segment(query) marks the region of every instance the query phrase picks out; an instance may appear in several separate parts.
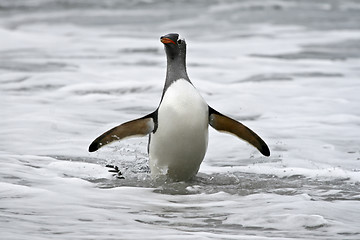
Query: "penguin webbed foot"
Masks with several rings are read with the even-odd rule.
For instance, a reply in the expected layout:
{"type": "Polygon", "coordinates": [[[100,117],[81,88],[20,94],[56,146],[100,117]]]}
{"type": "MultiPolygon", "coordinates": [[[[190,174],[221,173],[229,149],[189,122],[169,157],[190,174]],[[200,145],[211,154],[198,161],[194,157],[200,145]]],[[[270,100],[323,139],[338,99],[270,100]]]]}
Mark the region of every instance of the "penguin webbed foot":
{"type": "Polygon", "coordinates": [[[121,179],[125,179],[118,167],[119,166],[107,164],[106,167],[111,169],[108,170],[108,172],[111,172],[115,174],[112,176],[116,176],[116,178],[121,179]]]}

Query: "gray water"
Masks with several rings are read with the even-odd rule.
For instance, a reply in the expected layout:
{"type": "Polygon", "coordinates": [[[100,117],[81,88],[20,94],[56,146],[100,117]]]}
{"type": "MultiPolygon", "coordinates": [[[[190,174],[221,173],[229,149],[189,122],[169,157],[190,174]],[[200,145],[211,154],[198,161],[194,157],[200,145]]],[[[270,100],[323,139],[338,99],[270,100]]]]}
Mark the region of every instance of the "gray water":
{"type": "Polygon", "coordinates": [[[360,2],[355,0],[303,1],[260,0],[244,1],[97,1],[1,0],[0,5],[0,221],[1,239],[263,239],[360,239],[360,107],[360,2]],[[170,32],[178,32],[188,43],[188,72],[192,81],[209,105],[249,126],[267,142],[272,152],[270,158],[263,157],[256,149],[232,136],[210,130],[209,149],[197,177],[190,182],[170,182],[165,179],[151,180],[147,163],[147,138],[129,139],[109,145],[94,153],[88,153],[87,149],[92,140],[105,131],[123,122],[146,115],[158,107],[165,76],[165,53],[158,37],[170,32]],[[119,179],[108,171],[107,164],[117,165],[126,179],[119,179]]]}

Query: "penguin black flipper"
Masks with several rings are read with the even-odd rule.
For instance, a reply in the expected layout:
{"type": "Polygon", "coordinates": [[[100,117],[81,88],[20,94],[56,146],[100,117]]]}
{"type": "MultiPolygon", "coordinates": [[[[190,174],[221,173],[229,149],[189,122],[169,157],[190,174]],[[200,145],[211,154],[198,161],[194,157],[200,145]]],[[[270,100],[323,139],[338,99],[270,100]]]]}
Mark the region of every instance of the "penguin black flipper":
{"type": "Polygon", "coordinates": [[[144,136],[156,130],[157,124],[157,110],[152,113],[141,118],[130,121],[113,128],[106,132],[101,135],[92,142],[89,147],[89,152],[93,152],[97,150],[103,146],[112,142],[123,139],[127,137],[136,136],[144,136]]]}
{"type": "Polygon", "coordinates": [[[215,110],[209,106],[209,123],[215,130],[231,133],[242,139],[246,141],[255,147],[265,156],[270,156],[270,151],[267,145],[257,134],[247,127],[239,122],[224,115],[215,110]]]}

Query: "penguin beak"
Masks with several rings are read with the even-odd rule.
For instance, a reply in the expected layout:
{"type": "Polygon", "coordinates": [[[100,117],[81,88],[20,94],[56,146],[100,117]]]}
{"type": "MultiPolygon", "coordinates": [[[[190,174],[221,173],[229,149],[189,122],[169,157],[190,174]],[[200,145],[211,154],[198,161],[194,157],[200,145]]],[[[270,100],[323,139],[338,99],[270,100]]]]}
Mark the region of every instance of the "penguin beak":
{"type": "Polygon", "coordinates": [[[160,40],[163,44],[172,43],[176,45],[176,43],[172,40],[170,38],[162,37],[161,36],[160,40]]]}

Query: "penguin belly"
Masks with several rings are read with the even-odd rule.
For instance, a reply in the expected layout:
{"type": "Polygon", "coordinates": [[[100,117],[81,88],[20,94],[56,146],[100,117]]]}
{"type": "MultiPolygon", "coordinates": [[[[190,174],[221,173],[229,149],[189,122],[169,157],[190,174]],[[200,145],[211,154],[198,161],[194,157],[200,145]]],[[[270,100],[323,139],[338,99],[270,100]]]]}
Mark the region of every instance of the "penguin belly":
{"type": "Polygon", "coordinates": [[[179,181],[187,180],[196,175],[206,152],[208,141],[208,105],[191,83],[183,79],[179,79],[173,83],[166,91],[158,110],[158,126],[155,133],[151,133],[149,147],[149,163],[151,174],[155,178],[159,176],[164,175],[174,180],[179,181]]]}

